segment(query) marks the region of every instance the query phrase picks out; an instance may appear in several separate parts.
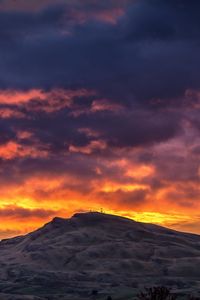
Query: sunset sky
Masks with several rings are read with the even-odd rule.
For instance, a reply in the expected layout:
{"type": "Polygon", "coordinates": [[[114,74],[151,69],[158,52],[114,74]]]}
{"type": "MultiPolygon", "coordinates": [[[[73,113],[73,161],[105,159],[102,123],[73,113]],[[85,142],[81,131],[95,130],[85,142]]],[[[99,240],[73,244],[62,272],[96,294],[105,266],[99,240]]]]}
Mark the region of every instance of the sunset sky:
{"type": "Polygon", "coordinates": [[[140,221],[157,223],[179,230],[200,233],[200,35],[200,1],[194,0],[22,0],[0,0],[0,238],[5,238],[29,232],[50,220],[55,216],[68,217],[78,211],[97,210],[129,217],[140,221]]]}

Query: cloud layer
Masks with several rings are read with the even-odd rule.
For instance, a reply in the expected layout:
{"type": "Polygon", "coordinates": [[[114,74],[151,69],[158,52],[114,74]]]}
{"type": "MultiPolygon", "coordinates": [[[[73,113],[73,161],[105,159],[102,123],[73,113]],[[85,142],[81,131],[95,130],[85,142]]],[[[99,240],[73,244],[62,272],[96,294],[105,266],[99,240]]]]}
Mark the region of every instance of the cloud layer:
{"type": "Polygon", "coordinates": [[[0,187],[2,191],[0,201],[0,215],[4,221],[2,233],[16,234],[16,223],[20,233],[28,231],[55,215],[67,216],[78,210],[103,209],[108,212],[117,213],[146,221],[152,221],[180,229],[197,231],[199,220],[198,212],[200,195],[199,181],[200,171],[200,121],[200,62],[199,57],[200,45],[199,18],[198,13],[200,6],[196,1],[142,0],[128,1],[99,1],[91,0],[83,1],[53,1],[47,0],[41,1],[1,0],[0,5],[0,33],[1,39],[0,56],[0,187]]]}

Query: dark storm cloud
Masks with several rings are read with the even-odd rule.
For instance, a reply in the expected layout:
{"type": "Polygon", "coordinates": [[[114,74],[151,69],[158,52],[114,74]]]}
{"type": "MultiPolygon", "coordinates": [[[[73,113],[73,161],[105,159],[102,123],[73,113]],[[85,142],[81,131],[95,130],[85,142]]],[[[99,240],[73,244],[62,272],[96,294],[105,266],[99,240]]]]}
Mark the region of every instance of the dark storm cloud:
{"type": "MultiPolygon", "coordinates": [[[[101,111],[91,112],[91,105],[87,105],[87,112],[74,117],[74,107],[68,108],[65,107],[55,111],[50,102],[48,108],[51,111],[42,111],[44,106],[40,101],[36,102],[36,106],[24,105],[20,104],[17,111],[23,113],[25,117],[18,117],[12,116],[1,121],[4,131],[4,142],[9,141],[18,141],[23,146],[35,146],[39,149],[47,149],[51,154],[66,153],[70,150],[70,146],[81,147],[89,146],[92,141],[103,141],[106,147],[97,146],[90,153],[109,155],[109,147],[124,148],[135,147],[149,145],[167,140],[182,132],[180,124],[181,123],[182,115],[176,111],[171,113],[164,111],[152,111],[137,109],[130,111],[126,109],[118,112],[101,111]],[[22,132],[27,130],[32,134],[24,139],[16,137],[18,132],[22,132]],[[94,134],[88,134],[85,128],[94,132],[94,134]]],[[[10,105],[8,109],[16,111],[16,105],[10,105]]]]}
{"type": "Polygon", "coordinates": [[[55,211],[48,210],[42,209],[32,209],[24,208],[16,206],[5,206],[5,207],[0,209],[0,217],[2,218],[6,217],[19,218],[29,218],[33,217],[38,218],[46,218],[55,215],[55,211]]]}
{"type": "Polygon", "coordinates": [[[115,199],[115,202],[113,203],[113,207],[114,206],[120,205],[121,208],[126,207],[132,208],[137,207],[144,204],[147,200],[146,198],[148,194],[148,192],[147,190],[137,189],[139,190],[131,191],[126,191],[118,190],[114,192],[105,193],[101,192],[99,196],[106,201],[111,201],[112,203],[112,199],[115,199]]]}
{"type": "MultiPolygon", "coordinates": [[[[88,12],[93,11],[93,12],[102,11],[112,10],[114,8],[122,8],[126,6],[126,4],[130,3],[132,1],[128,0],[103,0],[99,2],[98,0],[85,0],[84,2],[80,0],[57,0],[56,3],[59,4],[65,5],[69,10],[84,11],[88,12]]],[[[0,9],[6,11],[10,10],[17,11],[37,11],[44,9],[44,8],[53,5],[51,4],[55,4],[55,0],[29,0],[28,2],[25,0],[19,0],[15,1],[11,0],[1,0],[0,3],[0,9]]]]}
{"type": "Polygon", "coordinates": [[[106,140],[110,146],[124,147],[128,147],[141,146],[147,144],[151,144],[156,142],[160,142],[168,139],[176,135],[180,129],[179,122],[179,116],[177,113],[173,114],[162,113],[154,113],[146,111],[134,110],[131,113],[127,111],[118,114],[104,113],[99,115],[95,114],[91,117],[88,120],[84,119],[85,123],[86,124],[100,132],[102,138],[106,140]]]}
{"type": "Polygon", "coordinates": [[[94,16],[92,20],[87,18],[80,24],[78,17],[80,10],[80,2],[75,7],[71,4],[67,6],[61,4],[56,6],[44,7],[41,11],[31,12],[1,12],[1,40],[2,46],[0,50],[2,57],[0,82],[2,87],[27,88],[34,87],[71,86],[75,87],[80,86],[95,88],[102,94],[127,102],[146,99],[162,98],[166,99],[183,95],[186,89],[199,87],[199,71],[200,67],[199,54],[199,21],[198,14],[199,4],[195,1],[150,1],[140,0],[128,5],[124,9],[124,15],[120,17],[115,25],[104,22],[100,19],[95,19],[95,13],[102,9],[104,13],[119,6],[112,2],[106,3],[99,3],[95,1],[91,1],[81,6],[83,13],[91,11],[94,16]],[[69,10],[73,7],[74,11],[73,16],[69,10]]]}
{"type": "Polygon", "coordinates": [[[17,40],[20,38],[29,38],[30,35],[35,37],[34,34],[36,34],[36,36],[51,33],[55,33],[59,28],[61,24],[62,18],[64,14],[64,10],[62,6],[53,6],[55,7],[45,9],[44,11],[36,13],[26,12],[16,12],[12,11],[4,12],[0,12],[0,34],[3,39],[6,43],[6,38],[8,41],[12,39],[17,40]]]}
{"type": "Polygon", "coordinates": [[[0,145],[5,143],[15,138],[16,135],[14,131],[10,125],[10,124],[2,120],[0,120],[0,145]]]}

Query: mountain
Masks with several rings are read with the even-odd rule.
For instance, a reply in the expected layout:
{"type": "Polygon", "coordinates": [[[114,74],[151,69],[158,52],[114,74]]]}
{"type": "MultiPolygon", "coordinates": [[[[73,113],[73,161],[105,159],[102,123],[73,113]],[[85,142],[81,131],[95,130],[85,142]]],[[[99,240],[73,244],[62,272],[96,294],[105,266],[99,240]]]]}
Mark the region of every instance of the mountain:
{"type": "Polygon", "coordinates": [[[99,290],[100,299],[106,299],[105,296],[111,294],[116,296],[115,300],[122,295],[131,295],[143,287],[157,284],[169,286],[183,293],[194,291],[200,291],[200,236],[176,231],[155,225],[140,223],[126,218],[94,212],[89,213],[78,213],[69,219],[55,218],[41,228],[24,236],[3,240],[0,243],[0,299],[31,299],[90,299],[92,290],[99,290]]]}

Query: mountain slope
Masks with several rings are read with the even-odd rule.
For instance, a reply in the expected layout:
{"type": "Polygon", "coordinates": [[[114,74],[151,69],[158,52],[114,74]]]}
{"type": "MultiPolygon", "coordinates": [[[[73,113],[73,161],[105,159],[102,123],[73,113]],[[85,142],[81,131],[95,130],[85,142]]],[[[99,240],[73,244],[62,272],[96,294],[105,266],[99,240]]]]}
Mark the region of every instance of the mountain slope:
{"type": "Polygon", "coordinates": [[[76,214],[70,219],[55,218],[43,227],[27,235],[6,240],[0,241],[0,292],[6,294],[36,295],[43,297],[49,294],[51,299],[59,299],[57,294],[66,295],[67,299],[88,297],[92,290],[96,289],[106,295],[112,293],[118,294],[124,291],[133,291],[145,285],[162,284],[181,290],[200,289],[200,236],[178,232],[155,225],[136,222],[125,218],[99,213],[76,214]]]}

